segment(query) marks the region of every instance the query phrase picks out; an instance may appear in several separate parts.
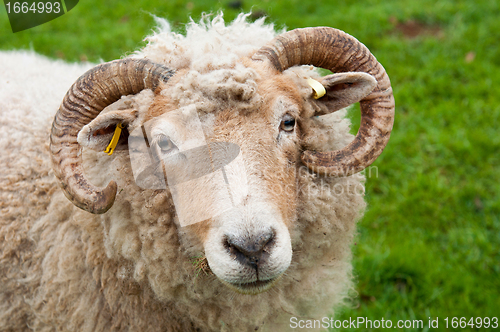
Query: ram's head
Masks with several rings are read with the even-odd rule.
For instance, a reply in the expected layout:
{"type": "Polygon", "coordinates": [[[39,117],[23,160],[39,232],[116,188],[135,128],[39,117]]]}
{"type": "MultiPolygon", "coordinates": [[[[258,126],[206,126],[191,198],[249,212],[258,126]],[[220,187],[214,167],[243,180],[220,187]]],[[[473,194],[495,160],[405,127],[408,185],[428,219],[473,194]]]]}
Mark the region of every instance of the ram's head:
{"type": "MultiPolygon", "coordinates": [[[[170,98],[170,90],[181,86],[190,70],[173,70],[145,59],[123,59],[99,65],[79,78],[66,95],[54,120],[51,136],[51,150],[54,169],[67,197],[77,206],[91,213],[104,213],[113,206],[117,190],[117,182],[111,181],[105,189],[94,186],[87,180],[82,167],[81,146],[76,139],[84,134],[97,150],[105,148],[118,124],[123,125],[129,141],[142,136],[150,149],[144,153],[156,165],[148,175],[166,175],[165,189],[177,194],[176,207],[180,226],[189,227],[203,245],[210,268],[219,279],[237,291],[245,293],[258,293],[271,287],[290,265],[292,252],[289,230],[297,218],[297,172],[302,165],[308,171],[327,176],[343,176],[361,171],[375,160],[387,144],[394,120],[394,101],[389,79],[384,69],[366,47],[350,36],[338,30],[323,27],[299,29],[282,34],[249,57],[242,58],[231,68],[206,68],[205,74],[212,72],[216,83],[227,82],[240,87],[226,90],[219,84],[201,96],[191,92],[197,86],[185,87],[183,98],[170,98]],[[307,150],[308,134],[302,127],[311,117],[334,112],[358,101],[361,105],[361,126],[353,142],[341,150],[320,152],[307,150]],[[125,111],[99,114],[103,109],[123,96],[138,93],[146,88],[155,91],[154,100],[146,113],[125,111]],[[307,79],[287,74],[287,69],[299,65],[311,65],[331,70],[333,74],[321,78],[318,87],[305,89],[307,79]],[[217,172],[219,178],[205,179],[190,187],[182,184],[217,172]]],[[[140,163],[143,159],[134,157],[131,162],[140,163]]]]}

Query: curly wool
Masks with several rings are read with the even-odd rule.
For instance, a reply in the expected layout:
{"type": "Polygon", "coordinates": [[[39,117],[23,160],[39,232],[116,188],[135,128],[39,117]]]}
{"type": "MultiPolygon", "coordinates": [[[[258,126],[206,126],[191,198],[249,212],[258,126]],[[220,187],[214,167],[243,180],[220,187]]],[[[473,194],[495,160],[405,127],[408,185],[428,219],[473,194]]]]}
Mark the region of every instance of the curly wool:
{"type": "MultiPolygon", "coordinates": [[[[0,124],[0,142],[4,148],[0,156],[0,281],[0,330],[73,331],[228,331],[289,330],[290,316],[319,319],[330,314],[347,297],[352,285],[351,246],[356,224],[366,206],[363,197],[364,177],[360,175],[343,178],[323,178],[309,172],[300,172],[298,180],[300,191],[297,223],[290,231],[293,250],[292,264],[276,286],[266,293],[255,295],[236,294],[220,283],[216,277],[199,270],[194,262],[203,254],[203,246],[189,234],[189,228],[178,228],[170,191],[140,189],[134,182],[127,151],[117,151],[111,158],[103,153],[84,151],[84,167],[89,178],[97,185],[105,185],[111,179],[117,180],[119,191],[114,205],[105,215],[92,215],[73,206],[62,194],[50,169],[48,136],[51,120],[68,87],[91,65],[72,65],[43,58],[32,53],[2,52],[0,56],[0,124]]],[[[219,14],[211,21],[206,18],[199,23],[190,22],[185,36],[172,33],[166,21],[159,19],[160,29],[147,39],[149,44],[134,56],[146,57],[187,73],[175,85],[171,96],[181,105],[202,101],[208,115],[217,105],[217,99],[229,100],[235,91],[241,91],[248,101],[257,98],[252,87],[256,73],[238,64],[237,60],[252,53],[276,35],[272,25],[265,25],[262,19],[249,24],[244,14],[227,26],[219,14]],[[220,95],[207,103],[206,97],[214,94],[216,85],[221,83],[220,95]]],[[[310,150],[336,150],[352,141],[344,111],[307,121],[302,129],[307,140],[302,144],[310,150]]],[[[153,100],[152,91],[144,91],[135,96],[125,97],[107,109],[147,109],[153,100]]],[[[292,77],[317,75],[308,68],[293,68],[286,73],[292,77]]]]}

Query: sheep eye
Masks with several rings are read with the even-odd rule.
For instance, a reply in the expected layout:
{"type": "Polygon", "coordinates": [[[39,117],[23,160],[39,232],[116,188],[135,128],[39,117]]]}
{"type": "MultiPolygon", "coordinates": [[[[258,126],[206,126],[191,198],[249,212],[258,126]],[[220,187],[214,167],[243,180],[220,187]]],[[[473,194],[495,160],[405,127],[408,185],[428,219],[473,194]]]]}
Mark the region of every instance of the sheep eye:
{"type": "Polygon", "coordinates": [[[295,118],[288,114],[286,114],[283,118],[280,125],[280,129],[287,132],[293,132],[293,131],[295,127],[295,118]]]}
{"type": "Polygon", "coordinates": [[[174,143],[168,138],[165,136],[161,136],[161,137],[158,141],[158,146],[160,149],[162,153],[168,153],[175,149],[176,147],[174,143]]]}

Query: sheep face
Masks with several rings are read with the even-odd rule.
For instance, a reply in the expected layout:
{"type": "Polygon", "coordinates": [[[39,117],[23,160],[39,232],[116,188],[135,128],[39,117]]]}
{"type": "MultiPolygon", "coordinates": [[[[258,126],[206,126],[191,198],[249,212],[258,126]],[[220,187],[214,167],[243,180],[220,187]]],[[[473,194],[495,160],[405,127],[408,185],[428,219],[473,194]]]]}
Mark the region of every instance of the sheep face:
{"type": "MultiPolygon", "coordinates": [[[[160,142],[163,137],[170,137],[176,146],[166,154],[184,151],[193,146],[193,142],[205,143],[230,143],[239,148],[239,155],[220,171],[224,174],[212,173],[194,185],[176,186],[178,200],[175,205],[180,211],[185,222],[198,221],[189,228],[202,242],[210,268],[219,279],[232,288],[242,293],[256,293],[268,289],[289,266],[292,256],[291,242],[288,228],[295,222],[297,198],[295,173],[300,160],[300,132],[299,127],[303,101],[293,81],[282,75],[272,75],[247,67],[238,69],[220,69],[199,76],[197,82],[212,78],[210,86],[199,85],[197,90],[191,91],[199,106],[198,110],[188,101],[172,100],[170,91],[185,85],[190,78],[189,73],[173,80],[163,88],[151,106],[149,132],[153,133],[153,142],[160,142]],[[231,78],[226,79],[227,75],[240,78],[240,82],[231,84],[231,78]],[[196,128],[198,133],[186,130],[187,122],[190,129],[196,128]],[[217,90],[218,96],[206,90],[217,90]],[[199,118],[201,123],[197,126],[193,124],[199,118]],[[222,77],[218,83],[212,77],[222,77]],[[195,121],[186,121],[187,117],[195,121]]],[[[195,156],[197,166],[204,163],[201,156],[195,156]]],[[[163,156],[160,146],[154,148],[163,156]]]]}

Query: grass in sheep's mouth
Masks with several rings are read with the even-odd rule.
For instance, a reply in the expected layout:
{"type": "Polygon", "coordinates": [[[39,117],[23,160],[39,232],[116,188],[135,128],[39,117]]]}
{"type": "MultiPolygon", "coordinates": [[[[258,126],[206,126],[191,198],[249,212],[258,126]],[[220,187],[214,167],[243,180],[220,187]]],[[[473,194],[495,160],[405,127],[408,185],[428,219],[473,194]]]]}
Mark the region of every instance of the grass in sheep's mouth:
{"type": "Polygon", "coordinates": [[[191,260],[192,264],[194,267],[196,272],[195,277],[196,279],[202,272],[206,275],[213,274],[208,264],[208,262],[205,256],[203,255],[199,255],[201,256],[192,257],[191,260]]]}

